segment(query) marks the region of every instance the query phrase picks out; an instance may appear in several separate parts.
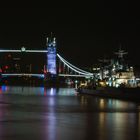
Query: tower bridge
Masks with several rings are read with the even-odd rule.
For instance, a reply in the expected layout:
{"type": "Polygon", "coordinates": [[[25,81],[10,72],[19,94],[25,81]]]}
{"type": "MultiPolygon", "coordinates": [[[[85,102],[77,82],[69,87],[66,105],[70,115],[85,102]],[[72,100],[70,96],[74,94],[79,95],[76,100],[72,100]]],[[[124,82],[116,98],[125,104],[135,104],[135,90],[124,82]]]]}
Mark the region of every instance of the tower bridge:
{"type": "Polygon", "coordinates": [[[57,49],[56,46],[57,46],[56,42],[56,38],[52,37],[54,38],[50,37],[52,38],[47,38],[46,43],[47,49],[45,50],[30,50],[23,47],[20,49],[0,49],[0,53],[5,53],[9,52],[14,53],[46,53],[47,59],[46,64],[44,68],[44,73],[3,73],[2,71],[1,75],[4,77],[5,76],[33,76],[38,77],[45,78],[46,73],[51,73],[49,74],[57,76],[56,75],[64,77],[93,77],[93,73],[83,70],[75,66],[62,57],[61,55],[57,53],[57,49]],[[57,62],[58,60],[58,64],[57,62]]]}

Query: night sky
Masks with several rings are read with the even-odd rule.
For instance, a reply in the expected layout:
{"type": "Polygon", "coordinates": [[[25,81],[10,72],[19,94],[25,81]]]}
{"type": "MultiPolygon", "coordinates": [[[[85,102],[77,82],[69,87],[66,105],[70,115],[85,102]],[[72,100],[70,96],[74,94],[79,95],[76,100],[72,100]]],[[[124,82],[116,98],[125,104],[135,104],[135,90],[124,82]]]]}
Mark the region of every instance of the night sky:
{"type": "Polygon", "coordinates": [[[138,11],[136,7],[130,3],[114,3],[110,4],[100,2],[102,3],[97,3],[90,6],[89,5],[74,7],[65,7],[55,6],[55,7],[47,5],[45,6],[26,6],[4,7],[0,9],[0,48],[15,49],[21,48],[23,46],[30,49],[45,49],[46,37],[50,35],[51,31],[57,39],[57,49],[60,54],[69,61],[76,65],[81,67],[90,66],[95,63],[97,63],[97,59],[110,58],[114,56],[113,52],[118,50],[121,43],[122,49],[126,50],[129,54],[126,58],[132,63],[139,64],[140,54],[139,56],[140,36],[140,23],[139,18],[138,11]]]}

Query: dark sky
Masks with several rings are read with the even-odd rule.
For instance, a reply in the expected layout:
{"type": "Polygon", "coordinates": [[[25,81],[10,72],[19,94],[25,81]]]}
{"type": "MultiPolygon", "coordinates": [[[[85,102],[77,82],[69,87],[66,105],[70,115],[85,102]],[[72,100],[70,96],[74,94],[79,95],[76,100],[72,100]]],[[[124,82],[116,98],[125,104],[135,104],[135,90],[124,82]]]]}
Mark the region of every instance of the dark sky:
{"type": "Polygon", "coordinates": [[[20,48],[24,45],[26,48],[37,49],[45,49],[45,45],[46,37],[50,35],[50,32],[53,32],[54,36],[56,36],[58,45],[57,48],[58,52],[69,61],[76,65],[81,66],[90,66],[94,63],[96,63],[98,59],[102,59],[104,56],[109,58],[113,56],[113,52],[119,49],[120,44],[123,46],[121,47],[130,53],[127,57],[131,62],[139,64],[139,61],[135,61],[140,59],[139,51],[140,41],[140,24],[138,10],[136,6],[129,3],[112,3],[99,2],[90,6],[89,5],[73,7],[55,6],[51,5],[39,6],[24,6],[19,6],[0,8],[0,48],[7,48],[11,49],[20,48]]]}

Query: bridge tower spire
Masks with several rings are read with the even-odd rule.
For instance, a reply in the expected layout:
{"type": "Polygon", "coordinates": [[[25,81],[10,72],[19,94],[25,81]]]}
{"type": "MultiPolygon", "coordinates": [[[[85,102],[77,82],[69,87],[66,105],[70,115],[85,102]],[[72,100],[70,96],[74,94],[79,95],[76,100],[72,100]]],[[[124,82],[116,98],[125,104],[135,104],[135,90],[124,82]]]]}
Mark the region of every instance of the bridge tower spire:
{"type": "Polygon", "coordinates": [[[57,55],[56,48],[56,38],[52,36],[52,34],[51,32],[51,37],[47,37],[46,44],[48,53],[47,54],[47,72],[49,72],[54,75],[58,74],[57,73],[56,64],[56,53],[57,55]]]}

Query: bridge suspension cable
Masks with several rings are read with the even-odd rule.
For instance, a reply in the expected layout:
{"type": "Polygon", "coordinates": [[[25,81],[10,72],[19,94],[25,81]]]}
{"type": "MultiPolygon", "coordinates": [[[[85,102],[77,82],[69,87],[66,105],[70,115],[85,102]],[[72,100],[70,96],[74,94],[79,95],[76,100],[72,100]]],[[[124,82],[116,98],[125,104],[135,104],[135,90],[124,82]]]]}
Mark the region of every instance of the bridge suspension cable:
{"type": "Polygon", "coordinates": [[[58,54],[57,53],[58,58],[68,67],[75,72],[79,74],[85,75],[88,76],[93,76],[93,74],[91,73],[78,68],[67,61],[58,54]]]}
{"type": "Polygon", "coordinates": [[[61,57],[62,60],[66,62],[64,63],[66,63],[77,70],[86,74],[93,75],[92,73],[85,71],[73,65],[63,58],[58,54],[56,54],[60,56],[58,57],[61,57]]]}

